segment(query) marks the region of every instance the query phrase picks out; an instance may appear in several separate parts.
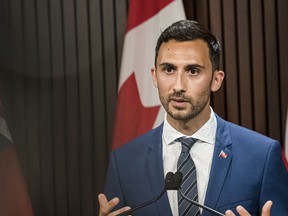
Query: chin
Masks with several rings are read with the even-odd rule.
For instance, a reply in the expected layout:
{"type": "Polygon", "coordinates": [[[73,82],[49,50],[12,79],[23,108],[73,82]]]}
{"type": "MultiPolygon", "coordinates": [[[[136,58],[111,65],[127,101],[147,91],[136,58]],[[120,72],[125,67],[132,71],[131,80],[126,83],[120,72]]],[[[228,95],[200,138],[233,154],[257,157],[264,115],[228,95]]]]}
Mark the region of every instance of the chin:
{"type": "Polygon", "coordinates": [[[185,121],[193,118],[195,116],[190,114],[192,113],[188,113],[187,111],[168,111],[168,113],[173,119],[181,121],[185,121]]]}

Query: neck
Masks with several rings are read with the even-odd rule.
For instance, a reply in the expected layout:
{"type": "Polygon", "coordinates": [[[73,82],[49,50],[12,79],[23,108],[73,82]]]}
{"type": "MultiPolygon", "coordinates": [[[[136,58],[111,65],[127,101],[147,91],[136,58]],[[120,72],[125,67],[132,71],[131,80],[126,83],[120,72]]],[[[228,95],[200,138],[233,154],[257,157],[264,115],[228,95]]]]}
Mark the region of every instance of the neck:
{"type": "Polygon", "coordinates": [[[167,120],[172,127],[183,134],[190,136],[192,135],[197,131],[210,119],[210,115],[211,111],[209,106],[207,106],[196,116],[193,118],[185,120],[176,120],[171,117],[172,116],[167,115],[167,120]]]}

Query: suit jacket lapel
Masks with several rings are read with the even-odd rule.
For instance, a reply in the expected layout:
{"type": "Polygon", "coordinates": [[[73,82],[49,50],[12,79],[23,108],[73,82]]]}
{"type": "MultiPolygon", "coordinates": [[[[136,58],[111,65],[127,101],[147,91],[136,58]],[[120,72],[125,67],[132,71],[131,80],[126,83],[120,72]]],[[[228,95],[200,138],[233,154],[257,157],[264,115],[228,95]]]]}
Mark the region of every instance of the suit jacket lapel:
{"type": "MultiPolygon", "coordinates": [[[[216,140],[214,152],[212,161],[212,165],[210,175],[206,196],[205,201],[205,205],[212,208],[215,208],[225,180],[229,169],[232,158],[231,146],[232,142],[229,132],[229,130],[226,125],[224,120],[223,120],[218,116],[216,114],[217,122],[217,127],[216,140]]],[[[209,216],[213,214],[207,212],[207,211],[203,211],[203,216],[209,216]]]]}
{"type": "MultiPolygon", "coordinates": [[[[150,182],[151,190],[153,193],[153,197],[151,197],[151,199],[156,197],[161,193],[165,186],[163,166],[162,153],[162,137],[163,125],[160,126],[160,127],[155,130],[155,134],[156,139],[151,140],[149,144],[149,149],[147,155],[146,161],[147,167],[147,172],[148,178],[150,182]]],[[[166,193],[154,204],[156,204],[159,215],[172,216],[172,215],[167,195],[167,193],[166,193]]]]}

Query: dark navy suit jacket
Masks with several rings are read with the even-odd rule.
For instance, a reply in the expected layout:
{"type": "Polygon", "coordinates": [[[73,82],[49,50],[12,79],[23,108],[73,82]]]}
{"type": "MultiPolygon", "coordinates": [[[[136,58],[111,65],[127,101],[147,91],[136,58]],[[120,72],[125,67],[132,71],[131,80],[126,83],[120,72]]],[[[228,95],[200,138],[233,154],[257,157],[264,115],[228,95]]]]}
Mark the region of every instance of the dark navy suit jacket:
{"type": "MultiPolygon", "coordinates": [[[[242,205],[253,215],[259,215],[263,205],[268,200],[273,200],[271,216],[281,216],[288,215],[288,174],[282,159],[280,144],[276,141],[267,137],[252,131],[225,121],[216,115],[217,121],[217,126],[216,141],[211,170],[205,201],[205,205],[224,213],[228,209],[235,211],[236,205],[242,205]],[[222,150],[229,155],[225,158],[218,156],[222,150]]],[[[109,199],[116,197],[120,197],[120,204],[116,207],[119,208],[127,205],[134,207],[159,195],[164,187],[164,178],[162,156],[162,137],[163,125],[145,134],[112,152],[110,156],[110,160],[105,189],[105,193],[109,199]]],[[[172,215],[166,192],[160,200],[133,213],[133,215],[144,216],[170,216],[172,215]]],[[[202,216],[208,216],[212,214],[204,210],[202,216]]]]}

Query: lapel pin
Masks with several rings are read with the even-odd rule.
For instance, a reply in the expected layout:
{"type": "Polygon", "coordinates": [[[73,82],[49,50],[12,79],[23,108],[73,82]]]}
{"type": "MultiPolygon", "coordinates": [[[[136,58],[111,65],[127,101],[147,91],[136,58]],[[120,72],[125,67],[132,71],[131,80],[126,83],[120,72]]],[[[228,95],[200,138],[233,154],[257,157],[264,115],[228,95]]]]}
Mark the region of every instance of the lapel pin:
{"type": "Polygon", "coordinates": [[[219,157],[225,158],[224,159],[228,157],[228,155],[229,154],[225,153],[222,149],[219,155],[219,157]]]}

